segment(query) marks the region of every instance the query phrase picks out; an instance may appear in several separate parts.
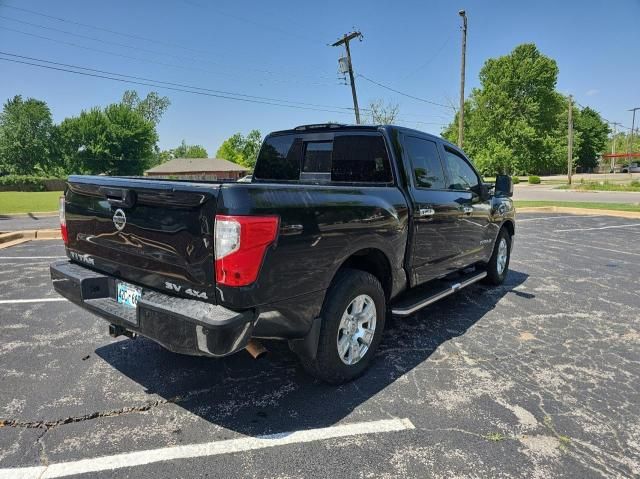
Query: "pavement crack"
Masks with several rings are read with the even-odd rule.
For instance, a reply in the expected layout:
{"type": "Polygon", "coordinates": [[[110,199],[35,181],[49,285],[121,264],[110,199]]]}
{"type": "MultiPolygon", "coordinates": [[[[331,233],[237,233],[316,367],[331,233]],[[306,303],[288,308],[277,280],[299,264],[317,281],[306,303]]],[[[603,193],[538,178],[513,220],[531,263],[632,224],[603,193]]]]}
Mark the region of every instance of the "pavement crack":
{"type": "MultiPolygon", "coordinates": [[[[170,399],[161,399],[149,402],[140,406],[126,407],[114,410],[93,412],[88,414],[47,421],[48,420],[34,421],[28,421],[17,419],[0,419],[0,427],[8,427],[30,429],[44,429],[45,432],[62,425],[88,421],[100,418],[120,416],[140,412],[145,412],[162,405],[170,403],[175,403],[181,400],[181,396],[170,399]]],[[[43,435],[36,440],[39,442],[43,435]]]]}

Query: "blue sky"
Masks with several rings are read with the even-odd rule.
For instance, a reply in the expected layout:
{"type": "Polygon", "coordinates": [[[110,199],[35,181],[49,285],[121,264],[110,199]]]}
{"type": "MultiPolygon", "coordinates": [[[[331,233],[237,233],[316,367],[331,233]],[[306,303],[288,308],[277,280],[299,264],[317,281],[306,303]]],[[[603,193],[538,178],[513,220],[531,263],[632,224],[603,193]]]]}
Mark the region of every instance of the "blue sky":
{"type": "MultiPolygon", "coordinates": [[[[282,2],[182,0],[113,0],[105,2],[42,0],[0,0],[0,51],[94,69],[248,95],[318,105],[326,112],[230,100],[123,83],[0,61],[0,101],[17,94],[47,101],[57,122],[90,107],[118,101],[126,88],[135,88],[143,95],[152,89],[170,97],[173,103],[158,127],[161,148],[176,147],[181,140],[206,146],[212,157],[222,141],[231,134],[257,128],[263,133],[302,124],[328,121],[353,122],[350,90],[337,74],[337,61],[343,49],[326,46],[354,27],[364,32],[364,41],[351,44],[355,72],[401,91],[442,104],[457,104],[459,83],[460,29],[459,9],[466,9],[469,19],[467,62],[467,93],[478,84],[478,73],[485,59],[506,54],[520,43],[534,42],[543,53],[557,60],[560,69],[558,89],[601,112],[606,119],[631,125],[630,107],[640,106],[640,0],[597,1],[547,1],[512,2],[487,0],[379,2],[366,1],[282,2]]],[[[377,99],[399,104],[402,124],[437,134],[453,116],[453,110],[413,100],[357,78],[359,100],[362,107],[377,99]]]]}

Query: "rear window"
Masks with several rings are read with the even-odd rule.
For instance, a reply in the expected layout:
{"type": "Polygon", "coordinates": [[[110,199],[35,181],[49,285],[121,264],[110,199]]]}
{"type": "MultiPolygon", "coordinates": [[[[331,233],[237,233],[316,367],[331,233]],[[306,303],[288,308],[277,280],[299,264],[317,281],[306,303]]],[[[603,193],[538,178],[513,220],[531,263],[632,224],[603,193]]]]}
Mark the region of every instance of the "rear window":
{"type": "Polygon", "coordinates": [[[331,173],[333,141],[314,141],[305,143],[302,172],[299,178],[303,180],[322,181],[331,181],[331,173]]]}
{"type": "Polygon", "coordinates": [[[380,134],[360,134],[354,135],[344,134],[313,135],[314,140],[306,140],[312,135],[281,135],[267,138],[258,156],[254,178],[266,180],[297,180],[315,182],[365,182],[386,183],[392,181],[391,169],[384,141],[380,134]]]}
{"type": "Polygon", "coordinates": [[[281,136],[268,137],[264,142],[258,156],[254,173],[254,178],[258,179],[273,180],[298,180],[300,175],[300,154],[302,150],[302,140],[292,135],[283,135],[281,136]]]}

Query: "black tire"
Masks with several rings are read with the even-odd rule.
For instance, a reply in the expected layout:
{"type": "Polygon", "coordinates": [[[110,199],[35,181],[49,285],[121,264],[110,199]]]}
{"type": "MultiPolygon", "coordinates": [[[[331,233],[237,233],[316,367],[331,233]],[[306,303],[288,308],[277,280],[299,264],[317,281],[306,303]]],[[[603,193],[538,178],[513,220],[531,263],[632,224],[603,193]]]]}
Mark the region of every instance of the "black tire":
{"type": "Polygon", "coordinates": [[[312,359],[301,357],[302,364],[308,373],[328,383],[336,385],[350,381],[361,375],[370,365],[381,340],[386,316],[386,304],[385,295],[381,285],[377,278],[369,273],[359,270],[346,269],[339,271],[326,295],[321,314],[321,326],[316,357],[312,359]],[[373,337],[367,350],[358,362],[351,365],[346,364],[340,357],[337,343],[340,323],[343,315],[354,299],[360,295],[367,295],[374,301],[376,312],[376,322],[373,337]]]}
{"type": "Polygon", "coordinates": [[[493,285],[499,285],[503,283],[508,273],[512,243],[511,236],[506,228],[502,228],[499,233],[495,242],[491,258],[490,259],[486,266],[487,275],[484,279],[484,282],[493,285]],[[499,271],[498,260],[498,252],[500,243],[503,239],[506,241],[507,253],[506,263],[501,271],[499,271]]]}

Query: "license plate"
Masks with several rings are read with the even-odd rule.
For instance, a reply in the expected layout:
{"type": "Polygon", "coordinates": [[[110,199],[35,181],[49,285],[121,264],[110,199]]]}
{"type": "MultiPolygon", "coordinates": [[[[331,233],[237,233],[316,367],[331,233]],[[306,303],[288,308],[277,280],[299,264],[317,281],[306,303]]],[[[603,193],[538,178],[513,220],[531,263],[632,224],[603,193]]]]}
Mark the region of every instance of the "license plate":
{"type": "Polygon", "coordinates": [[[117,302],[126,306],[134,308],[137,306],[137,303],[141,295],[141,290],[138,288],[128,284],[124,283],[117,283],[117,302]]]}

